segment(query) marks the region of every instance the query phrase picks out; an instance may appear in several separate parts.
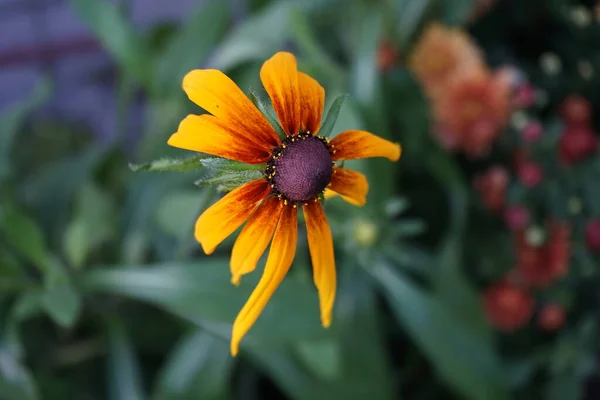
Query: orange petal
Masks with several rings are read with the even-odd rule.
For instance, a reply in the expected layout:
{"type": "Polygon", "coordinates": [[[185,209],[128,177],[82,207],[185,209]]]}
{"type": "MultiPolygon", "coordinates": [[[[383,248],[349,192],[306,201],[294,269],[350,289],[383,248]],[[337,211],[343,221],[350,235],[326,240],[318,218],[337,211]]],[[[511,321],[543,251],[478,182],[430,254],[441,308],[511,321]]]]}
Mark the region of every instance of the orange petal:
{"type": "Polygon", "coordinates": [[[385,157],[392,161],[396,161],[400,158],[401,152],[401,147],[400,145],[378,137],[366,131],[354,130],[350,130],[341,133],[334,138],[330,144],[334,146],[335,153],[332,157],[333,160],[345,160],[378,157],[385,157]]]}
{"type": "Polygon", "coordinates": [[[326,216],[320,202],[310,202],[302,206],[306,222],[309,247],[313,269],[313,278],[319,294],[321,314],[321,320],[324,327],[328,327],[331,323],[333,306],[336,292],[336,272],[332,236],[326,216]]]}
{"type": "Polygon", "coordinates": [[[300,126],[314,135],[319,131],[324,107],[325,91],[321,85],[314,79],[305,73],[299,72],[298,78],[301,113],[300,126]]]}
{"type": "Polygon", "coordinates": [[[244,223],[249,218],[259,205],[270,192],[270,188],[266,180],[262,178],[245,184],[233,190],[206,210],[198,219],[195,226],[195,236],[198,242],[202,245],[203,249],[206,254],[211,254],[220,243],[244,223]]]}
{"type": "Polygon", "coordinates": [[[267,261],[263,274],[257,286],[235,320],[232,331],[231,347],[230,349],[233,356],[237,355],[239,348],[239,343],[255,322],[273,294],[284,278],[288,271],[294,258],[297,244],[297,210],[292,207],[284,207],[281,216],[274,234],[273,240],[267,261]]]}
{"type": "Polygon", "coordinates": [[[219,70],[193,70],[186,75],[183,80],[183,89],[192,101],[224,122],[232,133],[267,148],[278,146],[280,141],[275,131],[268,121],[233,81],[219,70]]]}
{"type": "Polygon", "coordinates": [[[248,221],[240,233],[233,247],[230,264],[232,276],[232,282],[237,285],[242,275],[252,272],[256,267],[256,265],[271,240],[282,210],[284,206],[282,201],[273,196],[266,199],[254,213],[248,221]]]}
{"type": "Polygon", "coordinates": [[[366,197],[369,188],[367,179],[363,174],[352,170],[341,168],[335,168],[328,188],[339,194],[348,202],[354,205],[363,206],[366,204],[366,197]]]}
{"type": "Polygon", "coordinates": [[[296,59],[291,53],[283,52],[279,52],[264,63],[260,72],[260,77],[265,88],[270,97],[273,107],[285,132],[290,135],[294,135],[298,133],[300,126],[301,111],[300,106],[299,87],[297,65],[296,59]]]}
{"type": "Polygon", "coordinates": [[[206,114],[204,115],[189,115],[181,121],[177,132],[172,135],[168,140],[168,144],[175,147],[205,153],[251,164],[258,164],[266,162],[271,154],[267,147],[257,145],[242,136],[240,136],[230,130],[228,124],[211,115],[206,114]]]}

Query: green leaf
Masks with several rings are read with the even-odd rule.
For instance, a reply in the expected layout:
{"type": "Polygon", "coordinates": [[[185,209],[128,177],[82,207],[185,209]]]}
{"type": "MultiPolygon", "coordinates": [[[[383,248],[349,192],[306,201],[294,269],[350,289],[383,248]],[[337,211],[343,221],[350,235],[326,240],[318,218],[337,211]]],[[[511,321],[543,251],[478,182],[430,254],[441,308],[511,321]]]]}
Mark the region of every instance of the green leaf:
{"type": "Polygon", "coordinates": [[[272,109],[271,107],[267,106],[267,104],[263,102],[257,93],[253,91],[250,91],[250,98],[253,103],[261,112],[268,120],[273,128],[274,128],[280,139],[285,139],[287,135],[281,126],[278,119],[273,116],[272,109]]]}
{"type": "Polygon", "coordinates": [[[396,316],[416,343],[425,353],[432,362],[441,378],[464,398],[476,400],[485,399],[490,400],[507,399],[508,395],[502,367],[489,339],[476,330],[469,329],[442,301],[430,296],[396,272],[387,264],[381,262],[369,271],[380,284],[396,316]]]}
{"type": "Polygon", "coordinates": [[[175,171],[179,172],[192,171],[199,169],[203,167],[201,160],[211,157],[204,155],[197,155],[192,157],[182,158],[163,158],[139,165],[130,163],[129,166],[131,170],[135,172],[142,171],[150,171],[154,172],[159,171],[175,171]]]}
{"type": "Polygon", "coordinates": [[[112,198],[108,194],[95,184],[89,182],[83,185],[83,186],[78,194],[75,213],[65,232],[63,239],[63,247],[66,256],[71,265],[75,267],[80,267],[85,261],[89,252],[102,244],[116,234],[116,207],[112,198]]]}
{"type": "Polygon", "coordinates": [[[212,69],[227,70],[249,61],[263,61],[277,51],[290,36],[289,29],[291,18],[292,5],[287,2],[274,2],[262,11],[247,18],[225,38],[215,52],[209,64],[212,69]]]}
{"type": "Polygon", "coordinates": [[[0,180],[6,178],[10,172],[10,155],[12,148],[13,139],[25,121],[28,115],[45,101],[49,96],[51,92],[51,84],[49,80],[45,79],[37,84],[32,94],[25,100],[7,107],[0,114],[0,180]]]}
{"type": "Polygon", "coordinates": [[[318,133],[321,136],[329,137],[338,119],[340,112],[345,101],[348,98],[348,94],[341,94],[335,98],[328,110],[326,117],[318,133]]]}
{"type": "MultiPolygon", "coordinates": [[[[202,326],[208,323],[220,324],[228,333],[237,314],[254,288],[261,273],[259,270],[245,278],[238,288],[230,283],[229,258],[209,257],[198,263],[178,264],[165,264],[161,266],[123,269],[98,269],[87,273],[83,283],[89,290],[120,294],[133,299],[149,302],[160,306],[173,313],[202,326]]],[[[325,329],[320,324],[317,300],[312,283],[308,281],[300,281],[289,275],[276,292],[259,319],[242,342],[242,350],[245,344],[258,343],[271,347],[276,344],[327,337],[333,333],[333,328],[325,329]]]]}
{"type": "Polygon", "coordinates": [[[230,355],[228,342],[203,330],[197,330],[183,338],[167,359],[157,380],[157,386],[153,398],[157,400],[217,399],[224,398],[228,390],[228,385],[233,369],[234,361],[230,355]]]}
{"type": "Polygon", "coordinates": [[[462,25],[468,22],[468,20],[473,14],[475,4],[475,0],[454,0],[451,2],[439,1],[437,5],[442,7],[442,15],[443,21],[450,25],[462,25]]]}
{"type": "Polygon", "coordinates": [[[22,346],[20,342],[14,321],[8,321],[3,325],[0,340],[0,400],[35,400],[39,399],[38,391],[33,378],[23,362],[22,346]]]}
{"type": "Polygon", "coordinates": [[[134,29],[134,25],[127,20],[117,5],[108,1],[85,0],[69,0],[71,4],[83,21],[92,31],[104,47],[119,63],[126,72],[137,79],[149,89],[152,85],[151,72],[152,61],[148,45],[134,29]]]}
{"type": "Polygon", "coordinates": [[[69,276],[63,266],[53,259],[48,265],[47,273],[45,274],[44,289],[41,300],[44,308],[50,317],[60,326],[69,328],[73,326],[77,320],[81,311],[81,300],[78,294],[73,287],[69,276]]]}
{"type": "Polygon", "coordinates": [[[158,90],[169,89],[172,95],[181,92],[181,82],[184,75],[191,70],[204,64],[210,52],[226,30],[229,19],[229,4],[221,0],[208,0],[201,3],[195,12],[185,22],[170,41],[163,53],[157,59],[155,79],[158,90]]]}
{"type": "Polygon", "coordinates": [[[374,8],[363,17],[359,28],[360,32],[353,57],[351,71],[351,86],[353,98],[357,100],[359,104],[364,105],[370,104],[375,100],[378,83],[377,56],[377,51],[383,27],[383,13],[379,8],[374,8]]]}
{"type": "Polygon", "coordinates": [[[108,349],[108,378],[109,400],[142,400],[147,397],[143,394],[139,365],[135,355],[133,347],[125,331],[120,322],[116,321],[110,321],[108,329],[109,346],[108,349]]]}
{"type": "Polygon", "coordinates": [[[231,172],[224,171],[195,181],[194,184],[198,186],[204,186],[217,185],[217,190],[222,191],[230,191],[240,186],[253,180],[259,179],[264,176],[263,171],[252,170],[247,171],[231,172]]]}
{"type": "Polygon", "coordinates": [[[249,164],[217,157],[210,158],[205,158],[200,160],[201,165],[213,171],[221,172],[222,171],[233,172],[237,171],[258,170],[264,170],[265,166],[264,164],[249,164]]]}
{"type": "Polygon", "coordinates": [[[158,205],[156,212],[156,218],[159,225],[165,232],[179,239],[183,239],[185,235],[193,236],[193,227],[196,220],[201,211],[201,207],[206,201],[208,191],[200,192],[197,190],[192,191],[188,190],[181,190],[169,194],[169,196],[165,196],[158,205]]]}
{"type": "Polygon", "coordinates": [[[397,22],[396,25],[400,48],[407,48],[409,42],[414,36],[417,29],[422,22],[427,11],[433,4],[433,0],[422,0],[418,1],[408,0],[404,0],[393,3],[396,7],[397,22]]]}
{"type": "Polygon", "coordinates": [[[11,204],[5,204],[5,206],[1,211],[0,217],[1,219],[0,228],[8,244],[14,248],[23,256],[33,263],[40,269],[44,268],[48,254],[46,242],[41,228],[37,225],[36,221],[21,211],[11,204]]]}

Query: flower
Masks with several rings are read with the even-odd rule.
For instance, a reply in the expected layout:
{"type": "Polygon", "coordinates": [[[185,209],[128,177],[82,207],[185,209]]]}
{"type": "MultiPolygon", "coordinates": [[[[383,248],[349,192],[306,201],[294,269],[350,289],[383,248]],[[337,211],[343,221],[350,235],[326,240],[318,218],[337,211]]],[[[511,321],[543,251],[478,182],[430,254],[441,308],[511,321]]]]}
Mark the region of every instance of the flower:
{"type": "Polygon", "coordinates": [[[566,317],[564,307],[559,304],[546,304],[540,311],[537,319],[539,327],[543,330],[548,332],[552,332],[558,330],[564,325],[566,317]]]}
{"type": "Polygon", "coordinates": [[[306,74],[298,71],[295,56],[281,51],[265,62],[260,70],[260,76],[286,137],[281,140],[269,120],[259,111],[230,78],[216,70],[193,70],[183,78],[183,89],[192,101],[211,114],[188,115],[167,142],[171,146],[209,154],[245,163],[264,166],[264,176],[236,188],[206,210],[198,219],[195,226],[195,236],[206,254],[211,254],[218,245],[246,222],[233,246],[230,264],[233,284],[239,283],[241,276],[252,272],[269,244],[271,245],[262,278],[235,320],[232,330],[231,352],[234,356],[238,353],[239,343],[252,326],[285,276],[294,259],[297,241],[297,214],[300,207],[304,214],[315,282],[320,300],[321,320],[324,327],[330,326],[336,290],[336,274],[332,235],[319,196],[327,188],[353,204],[365,205],[368,188],[366,177],[358,172],[335,166],[336,161],[373,157],[385,157],[393,161],[399,160],[401,152],[400,146],[364,131],[354,130],[343,131],[332,140],[318,136],[326,93],[319,83],[306,74]]]}
{"type": "MultiPolygon", "coordinates": [[[[504,71],[500,70],[493,73],[483,69],[456,74],[449,82],[444,96],[434,102],[434,112],[439,123],[443,128],[439,134],[453,136],[452,142],[456,143],[455,147],[463,149],[466,154],[474,157],[478,157],[488,154],[494,142],[507,122],[510,110],[510,96],[511,86],[504,71]]],[[[442,143],[449,142],[447,138],[441,138],[442,143]]]]}
{"type": "Polygon", "coordinates": [[[543,128],[540,122],[536,121],[532,121],[526,124],[521,131],[521,136],[524,142],[528,143],[535,142],[541,139],[543,132],[543,128]]]}
{"type": "Polygon", "coordinates": [[[527,324],[531,317],[533,310],[533,298],[529,293],[519,286],[507,280],[503,280],[494,284],[486,289],[483,295],[483,305],[485,313],[491,325],[503,331],[512,332],[517,330],[527,324]]]}
{"type": "Polygon", "coordinates": [[[591,106],[589,102],[585,97],[578,95],[569,95],[563,102],[560,108],[560,113],[569,126],[587,126],[590,120],[591,114],[591,106]]]}
{"type": "Polygon", "coordinates": [[[521,205],[513,205],[506,208],[504,215],[505,222],[509,229],[513,231],[521,230],[526,228],[531,220],[531,216],[528,209],[521,205]]]}
{"type": "Polygon", "coordinates": [[[498,212],[504,207],[507,187],[508,187],[509,179],[508,171],[503,166],[493,166],[483,173],[475,177],[473,183],[474,187],[480,195],[483,203],[487,209],[493,212],[498,212]]]}
{"type": "Polygon", "coordinates": [[[535,89],[530,83],[523,83],[517,87],[514,94],[512,99],[513,107],[522,109],[531,107],[535,102],[536,98],[536,94],[535,89]]]}
{"type": "Polygon", "coordinates": [[[541,181],[543,177],[543,172],[541,166],[537,163],[530,161],[526,161],[519,166],[518,172],[518,176],[520,181],[522,185],[528,188],[533,188],[537,186],[541,181]]]}
{"type": "Polygon", "coordinates": [[[595,153],[598,147],[598,142],[594,133],[589,128],[576,126],[567,129],[560,138],[559,145],[559,154],[562,162],[567,165],[571,165],[584,160],[595,153]]]}
{"type": "Polygon", "coordinates": [[[445,27],[438,23],[433,23],[426,27],[409,58],[409,67],[423,85],[430,96],[435,98],[437,94],[444,92],[449,79],[459,71],[484,68],[482,55],[474,43],[466,33],[458,29],[445,27]]]}
{"type": "Polygon", "coordinates": [[[585,228],[585,240],[587,248],[592,252],[600,252],[600,219],[595,219],[589,222],[588,222],[585,228]]]}
{"type": "Polygon", "coordinates": [[[532,240],[528,235],[528,230],[522,230],[515,233],[515,242],[517,269],[523,279],[527,284],[538,287],[546,287],[567,274],[569,262],[571,254],[570,239],[571,230],[569,225],[564,222],[551,221],[547,225],[545,241],[532,240]]]}

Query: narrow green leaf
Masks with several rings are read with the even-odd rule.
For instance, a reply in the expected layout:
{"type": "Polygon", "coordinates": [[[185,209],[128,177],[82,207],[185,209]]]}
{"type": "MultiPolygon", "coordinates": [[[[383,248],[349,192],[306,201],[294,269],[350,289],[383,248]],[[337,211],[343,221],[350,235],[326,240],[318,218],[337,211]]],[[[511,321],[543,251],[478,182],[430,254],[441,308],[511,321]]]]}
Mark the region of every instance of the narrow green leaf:
{"type": "MultiPolygon", "coordinates": [[[[229,334],[233,321],[254,288],[261,274],[260,269],[244,278],[238,288],[230,283],[229,259],[210,256],[197,263],[176,263],[157,266],[128,267],[127,269],[97,269],[88,271],[82,282],[84,289],[119,294],[136,300],[149,302],[160,306],[173,313],[202,326],[211,323],[218,324],[229,334]]],[[[292,276],[288,276],[271,299],[268,306],[242,343],[242,350],[246,344],[256,343],[271,347],[278,344],[329,337],[335,332],[335,326],[325,330],[320,324],[317,300],[312,282],[296,279],[292,276]]]]}
{"type": "Polygon", "coordinates": [[[181,172],[197,170],[203,167],[202,160],[211,156],[199,155],[190,157],[177,159],[171,158],[163,158],[142,164],[129,164],[130,169],[135,172],[142,171],[150,171],[154,172],[159,171],[176,171],[181,172]]]}
{"type": "Polygon", "coordinates": [[[257,93],[253,91],[250,91],[250,98],[253,103],[261,112],[268,120],[277,133],[280,139],[285,139],[287,135],[281,126],[278,119],[273,116],[271,108],[266,105],[261,99],[257,93]]]}
{"type": "Polygon", "coordinates": [[[441,378],[465,398],[475,400],[485,399],[492,400],[508,399],[507,386],[500,362],[488,337],[467,326],[441,301],[429,295],[394,271],[390,265],[380,262],[368,270],[380,284],[389,303],[397,318],[404,326],[407,332],[431,360],[441,378]]]}
{"type": "Polygon", "coordinates": [[[199,179],[193,183],[197,186],[208,186],[217,185],[217,189],[220,191],[229,191],[251,181],[262,177],[265,175],[260,171],[254,171],[250,171],[228,172],[227,171],[215,174],[215,175],[199,179]]]}
{"type": "Polygon", "coordinates": [[[40,398],[38,392],[35,381],[22,360],[24,357],[20,340],[15,322],[11,319],[1,325],[0,338],[0,400],[36,400],[40,398]]]}
{"type": "Polygon", "coordinates": [[[33,219],[12,205],[6,204],[2,210],[0,228],[6,241],[13,247],[23,256],[33,263],[40,269],[44,268],[48,254],[48,251],[43,232],[34,219],[33,219]]]}
{"type": "Polygon", "coordinates": [[[209,63],[210,67],[221,70],[228,70],[245,62],[252,61],[263,61],[281,48],[282,44],[289,38],[289,25],[291,21],[291,15],[292,5],[288,2],[274,2],[262,11],[251,16],[231,32],[215,51],[209,63]]]}
{"type": "Polygon", "coordinates": [[[372,8],[361,20],[358,29],[359,33],[356,44],[352,62],[350,87],[353,98],[362,106],[372,106],[372,103],[376,101],[378,86],[377,51],[383,28],[383,12],[378,8],[372,8]]]}
{"type": "Polygon", "coordinates": [[[225,171],[229,172],[240,171],[264,170],[265,166],[264,164],[249,164],[217,157],[212,157],[210,158],[205,158],[200,160],[201,165],[206,168],[214,171],[220,172],[225,171]]]}
{"type": "Polygon", "coordinates": [[[204,330],[197,330],[185,337],[176,347],[167,360],[158,378],[157,385],[153,398],[159,400],[211,399],[224,398],[228,389],[228,384],[232,371],[234,360],[230,355],[227,341],[221,338],[216,337],[204,330]]]}
{"type": "Polygon", "coordinates": [[[401,48],[407,48],[409,41],[413,38],[418,27],[423,21],[426,11],[435,3],[431,0],[425,0],[417,1],[405,0],[401,1],[395,2],[397,19],[397,32],[401,48]]]}
{"type": "Polygon", "coordinates": [[[13,140],[19,129],[25,121],[27,117],[31,112],[42,104],[50,96],[52,85],[47,78],[37,84],[33,92],[28,98],[21,102],[9,106],[0,112],[0,180],[6,178],[10,171],[10,156],[13,140]]]}
{"type": "Polygon", "coordinates": [[[64,267],[55,260],[48,263],[48,268],[45,275],[44,290],[42,296],[42,305],[50,317],[59,325],[67,328],[73,326],[79,316],[81,309],[81,300],[78,294],[73,287],[69,276],[64,267]]]}
{"type": "Polygon", "coordinates": [[[88,233],[89,231],[84,219],[80,218],[72,220],[67,227],[63,239],[63,247],[66,258],[70,264],[76,267],[80,267],[84,262],[89,251],[89,242],[88,233]]]}
{"type": "Polygon", "coordinates": [[[117,321],[110,321],[108,329],[109,344],[108,359],[108,378],[109,400],[142,400],[146,398],[143,392],[140,373],[140,368],[132,345],[121,323],[117,321]]]}
{"type": "Polygon", "coordinates": [[[90,28],[101,43],[116,59],[125,71],[136,78],[150,90],[153,81],[150,76],[152,59],[147,44],[135,30],[133,24],[127,20],[117,5],[108,1],[86,0],[70,0],[70,3],[82,19],[85,24],[90,28]]]}
{"type": "Polygon", "coordinates": [[[225,31],[229,20],[229,3],[221,0],[208,0],[200,3],[195,11],[184,23],[167,45],[166,49],[157,59],[155,78],[157,88],[162,91],[166,90],[177,95],[181,90],[181,82],[184,75],[191,70],[204,64],[209,54],[225,31]]]}
{"type": "Polygon", "coordinates": [[[329,137],[336,123],[341,110],[344,103],[349,96],[346,94],[341,94],[333,101],[328,111],[325,119],[319,131],[319,135],[329,137]]]}

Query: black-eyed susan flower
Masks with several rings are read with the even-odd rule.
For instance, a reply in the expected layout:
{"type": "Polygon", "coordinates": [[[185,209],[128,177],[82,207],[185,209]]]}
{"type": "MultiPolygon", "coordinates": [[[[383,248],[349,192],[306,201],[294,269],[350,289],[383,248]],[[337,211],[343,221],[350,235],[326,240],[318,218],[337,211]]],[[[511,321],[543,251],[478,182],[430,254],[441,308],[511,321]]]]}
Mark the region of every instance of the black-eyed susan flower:
{"type": "Polygon", "coordinates": [[[271,245],[262,278],[234,322],[231,343],[231,353],[236,356],[241,340],[255,322],[288,271],[294,259],[297,242],[297,209],[302,208],[306,224],[315,284],[319,295],[322,325],[330,326],[336,290],[336,271],[331,231],[319,198],[326,188],[356,205],[365,205],[368,186],[365,176],[358,172],[335,166],[336,161],[373,157],[386,157],[394,162],[400,158],[400,146],[364,131],[354,130],[342,132],[331,141],[318,135],[323,111],[325,92],[319,83],[306,74],[298,71],[295,56],[281,51],[263,64],[260,76],[286,137],[281,139],[267,119],[227,76],[216,70],[193,70],[183,79],[183,89],[192,101],[211,114],[189,115],[180,123],[178,131],[169,138],[168,145],[251,164],[264,164],[264,177],[249,182],[233,190],[205,211],[195,223],[195,236],[206,254],[211,254],[220,243],[245,223],[233,247],[230,264],[233,284],[239,283],[241,276],[252,272],[269,244],[271,245]]]}

